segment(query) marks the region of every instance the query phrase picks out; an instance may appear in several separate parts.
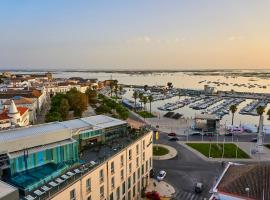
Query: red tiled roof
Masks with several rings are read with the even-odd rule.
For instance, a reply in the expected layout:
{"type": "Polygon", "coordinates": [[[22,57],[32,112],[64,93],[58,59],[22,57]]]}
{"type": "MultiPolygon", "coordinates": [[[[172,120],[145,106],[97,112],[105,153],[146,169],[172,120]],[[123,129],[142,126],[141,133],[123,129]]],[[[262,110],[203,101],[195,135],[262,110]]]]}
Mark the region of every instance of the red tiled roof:
{"type": "Polygon", "coordinates": [[[21,117],[27,110],[28,112],[28,108],[26,107],[17,107],[17,109],[20,113],[21,117]]]}
{"type": "Polygon", "coordinates": [[[7,113],[8,113],[8,110],[4,110],[1,114],[0,112],[0,120],[5,120],[10,119],[10,118],[7,113]]]}
{"type": "MultiPolygon", "coordinates": [[[[0,120],[4,120],[9,119],[11,118],[8,116],[8,109],[3,110],[0,114],[0,120]]],[[[28,111],[28,108],[27,107],[17,107],[17,109],[20,113],[20,117],[21,116],[24,114],[26,113],[24,112],[28,111]]]]}

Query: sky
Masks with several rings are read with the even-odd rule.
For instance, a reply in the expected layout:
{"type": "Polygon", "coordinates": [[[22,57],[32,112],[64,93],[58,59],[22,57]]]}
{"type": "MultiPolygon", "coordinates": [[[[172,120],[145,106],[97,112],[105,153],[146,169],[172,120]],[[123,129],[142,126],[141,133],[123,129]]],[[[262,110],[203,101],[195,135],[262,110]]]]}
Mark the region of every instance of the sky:
{"type": "Polygon", "coordinates": [[[240,68],[249,69],[270,69],[270,0],[264,0],[48,0],[44,1],[32,0],[0,0],[0,69],[85,69],[89,70],[94,69],[125,70],[140,69],[223,69],[236,69],[240,68]]]}

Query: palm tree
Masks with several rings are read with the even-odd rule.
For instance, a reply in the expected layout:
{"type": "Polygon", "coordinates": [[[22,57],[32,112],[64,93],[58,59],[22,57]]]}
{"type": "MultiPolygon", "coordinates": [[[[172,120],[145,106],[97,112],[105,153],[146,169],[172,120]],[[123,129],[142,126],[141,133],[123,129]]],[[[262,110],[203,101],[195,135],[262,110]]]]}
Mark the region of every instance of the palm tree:
{"type": "Polygon", "coordinates": [[[153,101],[154,100],[152,95],[151,94],[148,98],[150,106],[150,114],[151,112],[151,105],[153,101]]]}
{"type": "Polygon", "coordinates": [[[145,96],[143,96],[142,101],[144,105],[144,109],[146,112],[146,103],[148,102],[148,98],[145,96]]]}
{"type": "Polygon", "coordinates": [[[267,112],[268,118],[269,121],[270,119],[270,108],[267,112]]]}
{"type": "Polygon", "coordinates": [[[118,84],[115,84],[114,89],[115,95],[117,100],[118,96],[118,92],[119,88],[118,84]]]}
{"type": "Polygon", "coordinates": [[[256,109],[258,115],[260,116],[259,121],[258,131],[259,131],[260,125],[260,124],[262,121],[262,116],[265,111],[265,107],[261,106],[258,106],[256,109]]]}
{"type": "Polygon", "coordinates": [[[235,105],[231,105],[230,108],[229,108],[232,114],[232,126],[234,123],[234,115],[237,110],[237,106],[235,105]]]}
{"type": "Polygon", "coordinates": [[[136,91],[134,91],[133,96],[135,103],[135,111],[137,111],[136,107],[137,109],[136,105],[137,106],[136,102],[137,104],[138,92],[136,91]]]}
{"type": "Polygon", "coordinates": [[[144,93],[139,93],[139,97],[141,105],[142,108],[142,103],[144,95],[142,94],[144,93]]]}
{"type": "Polygon", "coordinates": [[[114,84],[111,80],[110,85],[110,96],[112,97],[114,85],[114,84]]]}

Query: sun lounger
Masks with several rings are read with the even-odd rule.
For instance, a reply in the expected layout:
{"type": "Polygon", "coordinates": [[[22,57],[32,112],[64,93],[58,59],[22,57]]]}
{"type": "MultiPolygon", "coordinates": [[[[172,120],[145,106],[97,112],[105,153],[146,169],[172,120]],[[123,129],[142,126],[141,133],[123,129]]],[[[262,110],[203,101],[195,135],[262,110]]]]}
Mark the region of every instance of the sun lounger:
{"type": "Polygon", "coordinates": [[[64,179],[66,179],[64,180],[71,178],[65,174],[60,177],[64,179]]]}
{"type": "Polygon", "coordinates": [[[76,173],[80,173],[82,172],[78,169],[75,169],[74,172],[76,173]]]}
{"type": "Polygon", "coordinates": [[[72,176],[76,175],[75,174],[71,172],[67,172],[67,175],[72,176]]]}
{"type": "Polygon", "coordinates": [[[27,200],[33,200],[37,198],[30,195],[28,195],[24,198],[27,200]]]}
{"type": "Polygon", "coordinates": [[[45,193],[40,191],[41,190],[35,190],[34,193],[39,196],[43,195],[45,193]]]}
{"type": "Polygon", "coordinates": [[[46,192],[50,190],[51,188],[52,187],[42,186],[41,189],[42,189],[46,192]]]}
{"type": "Polygon", "coordinates": [[[59,178],[58,178],[54,180],[56,181],[56,182],[60,184],[61,183],[65,181],[59,178]]]}
{"type": "Polygon", "coordinates": [[[59,185],[59,184],[53,181],[52,181],[48,184],[51,185],[53,187],[55,187],[59,185]]]}

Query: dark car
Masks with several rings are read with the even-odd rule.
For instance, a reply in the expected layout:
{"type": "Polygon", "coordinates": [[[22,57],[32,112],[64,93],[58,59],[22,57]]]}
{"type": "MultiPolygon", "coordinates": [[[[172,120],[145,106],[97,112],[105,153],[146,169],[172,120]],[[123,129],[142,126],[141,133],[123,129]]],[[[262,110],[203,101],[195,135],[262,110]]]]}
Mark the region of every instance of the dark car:
{"type": "Polygon", "coordinates": [[[252,142],[257,142],[257,138],[253,138],[249,141],[252,142]]]}
{"type": "Polygon", "coordinates": [[[172,132],[168,134],[168,136],[172,136],[175,137],[176,135],[176,133],[172,132]]]}
{"type": "Polygon", "coordinates": [[[234,135],[230,132],[228,133],[226,133],[225,136],[230,136],[234,135]]]}
{"type": "Polygon", "coordinates": [[[197,182],[195,186],[195,193],[201,193],[203,189],[203,184],[201,182],[197,182]]]}
{"type": "Polygon", "coordinates": [[[176,137],[171,137],[173,138],[169,138],[169,141],[178,141],[180,140],[176,137]]]}

